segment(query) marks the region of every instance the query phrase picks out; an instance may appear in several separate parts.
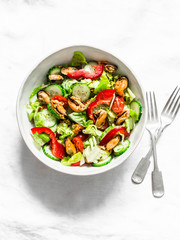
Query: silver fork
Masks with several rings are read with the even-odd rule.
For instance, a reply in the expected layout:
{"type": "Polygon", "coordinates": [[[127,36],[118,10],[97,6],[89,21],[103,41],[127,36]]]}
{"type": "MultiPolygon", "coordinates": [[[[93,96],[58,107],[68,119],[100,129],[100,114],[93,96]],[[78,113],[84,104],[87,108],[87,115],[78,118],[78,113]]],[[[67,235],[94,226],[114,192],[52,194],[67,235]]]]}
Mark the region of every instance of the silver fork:
{"type": "Polygon", "coordinates": [[[155,135],[157,130],[161,127],[160,126],[157,109],[156,101],[154,92],[147,92],[146,95],[147,104],[148,112],[148,118],[146,126],[146,128],[149,132],[151,137],[152,146],[154,163],[154,169],[152,172],[152,191],[154,196],[157,197],[161,197],[164,195],[164,191],[163,180],[161,171],[159,171],[157,160],[156,143],[155,135]]]}
{"type": "MultiPolygon", "coordinates": [[[[180,89],[178,86],[174,89],[174,90],[170,96],[163,109],[161,113],[161,126],[156,135],[156,142],[157,142],[161,134],[167,126],[168,126],[172,123],[176,116],[180,107],[180,95],[178,94],[180,89]]],[[[133,173],[132,178],[131,178],[133,182],[138,184],[142,182],[143,181],[145,177],[150,164],[150,160],[149,160],[152,153],[152,147],[151,147],[145,157],[143,157],[137,166],[134,172],[133,173]]]]}

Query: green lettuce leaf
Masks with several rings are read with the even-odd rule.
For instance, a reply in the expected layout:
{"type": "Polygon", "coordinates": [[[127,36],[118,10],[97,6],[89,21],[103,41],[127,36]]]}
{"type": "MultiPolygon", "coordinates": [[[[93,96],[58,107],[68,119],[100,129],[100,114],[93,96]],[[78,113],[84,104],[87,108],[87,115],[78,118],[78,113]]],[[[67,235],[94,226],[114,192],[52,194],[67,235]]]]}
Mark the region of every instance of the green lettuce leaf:
{"type": "Polygon", "coordinates": [[[27,104],[26,105],[26,109],[28,116],[30,122],[34,117],[35,112],[39,109],[40,105],[40,103],[37,98],[33,103],[27,104]]]}
{"type": "Polygon", "coordinates": [[[58,131],[57,130],[57,122],[54,126],[50,127],[49,128],[54,132],[58,131]]]}
{"type": "Polygon", "coordinates": [[[136,121],[134,122],[138,121],[139,118],[138,115],[134,110],[130,109],[130,113],[129,113],[131,117],[136,121]]]}
{"type": "Polygon", "coordinates": [[[84,161],[84,159],[83,155],[79,152],[75,154],[70,158],[71,157],[66,157],[61,160],[61,163],[66,166],[70,166],[71,164],[76,163],[80,161],[80,162],[84,161]]]}
{"type": "Polygon", "coordinates": [[[78,81],[76,80],[67,80],[63,81],[63,83],[61,85],[64,91],[64,97],[68,97],[66,96],[71,95],[72,91],[72,85],[78,81]]]}
{"type": "Polygon", "coordinates": [[[92,149],[89,145],[84,151],[83,153],[85,157],[87,162],[90,163],[97,163],[99,159],[100,160],[103,160],[109,156],[110,154],[110,152],[106,151],[105,151],[101,149],[98,146],[94,146],[92,149]]]}
{"type": "Polygon", "coordinates": [[[91,79],[83,79],[79,81],[82,83],[87,83],[85,84],[89,85],[93,82],[92,81],[91,79]]]}
{"type": "Polygon", "coordinates": [[[103,70],[103,74],[101,75],[99,83],[97,87],[95,88],[94,93],[97,94],[102,91],[106,89],[109,89],[110,87],[110,82],[113,78],[113,76],[111,74],[104,71],[103,70]]]}
{"type": "Polygon", "coordinates": [[[116,81],[122,76],[120,75],[116,75],[115,77],[114,75],[114,80],[116,81]]]}
{"type": "Polygon", "coordinates": [[[103,72],[103,73],[100,78],[101,79],[109,79],[107,80],[112,81],[114,79],[112,74],[108,72],[104,71],[103,72]]]}
{"type": "Polygon", "coordinates": [[[134,93],[128,88],[124,91],[124,97],[126,104],[130,104],[135,98],[136,97],[134,93]]]}
{"type": "Polygon", "coordinates": [[[86,141],[83,142],[84,146],[84,148],[88,147],[89,145],[91,148],[91,149],[97,145],[97,140],[95,136],[93,136],[89,137],[86,141]]]}
{"type": "Polygon", "coordinates": [[[92,120],[88,120],[88,119],[87,115],[85,111],[81,112],[73,112],[68,115],[68,116],[70,119],[71,120],[79,124],[84,127],[86,127],[93,123],[93,122],[92,120]]]}
{"type": "Polygon", "coordinates": [[[100,81],[99,80],[96,80],[92,81],[89,85],[90,89],[93,90],[96,88],[98,87],[96,86],[98,86],[100,81]]]}
{"type": "Polygon", "coordinates": [[[122,125],[123,126],[125,127],[128,133],[134,128],[135,122],[133,118],[132,117],[128,117],[130,118],[126,119],[122,125]]]}
{"type": "Polygon", "coordinates": [[[72,66],[77,67],[77,66],[81,66],[83,64],[87,64],[87,62],[85,58],[85,57],[82,52],[78,51],[75,51],[72,59],[72,66]]]}
{"type": "Polygon", "coordinates": [[[108,117],[109,124],[112,125],[113,124],[116,117],[116,114],[112,111],[108,109],[106,109],[108,117]]]}
{"type": "Polygon", "coordinates": [[[34,118],[34,122],[36,127],[47,127],[49,128],[53,126],[57,123],[57,120],[55,116],[51,114],[51,112],[47,109],[42,109],[39,111],[35,111],[34,118]]]}
{"type": "Polygon", "coordinates": [[[33,118],[34,116],[34,111],[31,106],[32,105],[26,104],[26,111],[30,122],[33,118]]]}
{"type": "Polygon", "coordinates": [[[100,81],[97,87],[95,88],[94,93],[97,94],[102,91],[106,89],[110,88],[109,85],[110,83],[108,79],[103,79],[105,80],[100,80],[100,81]]]}
{"type": "Polygon", "coordinates": [[[34,141],[41,146],[42,146],[48,142],[50,141],[50,139],[48,135],[44,133],[39,134],[36,132],[33,136],[34,141]]]}
{"type": "Polygon", "coordinates": [[[93,125],[89,125],[86,129],[83,129],[83,133],[85,134],[89,134],[95,136],[99,136],[97,137],[101,136],[102,132],[103,131],[98,130],[96,126],[92,124],[93,125]]]}
{"type": "Polygon", "coordinates": [[[62,135],[59,137],[59,140],[62,140],[66,137],[70,137],[71,139],[74,135],[74,133],[71,127],[69,127],[67,123],[61,122],[63,123],[59,123],[57,127],[57,133],[62,135]]]}
{"type": "Polygon", "coordinates": [[[31,94],[29,98],[31,99],[31,98],[35,96],[38,92],[39,91],[45,87],[47,87],[43,84],[39,86],[34,89],[31,94]]]}
{"type": "Polygon", "coordinates": [[[101,149],[97,146],[96,146],[92,148],[89,146],[84,150],[83,155],[85,156],[86,160],[86,162],[90,163],[94,162],[96,163],[101,156],[101,152],[100,151],[101,149]]]}
{"type": "Polygon", "coordinates": [[[88,100],[86,104],[85,105],[86,109],[87,108],[89,104],[95,100],[97,95],[95,95],[95,96],[89,99],[88,100]]]}
{"type": "Polygon", "coordinates": [[[115,83],[120,77],[120,75],[116,75],[116,76],[111,75],[110,82],[110,88],[114,88],[115,84],[115,83]]]}

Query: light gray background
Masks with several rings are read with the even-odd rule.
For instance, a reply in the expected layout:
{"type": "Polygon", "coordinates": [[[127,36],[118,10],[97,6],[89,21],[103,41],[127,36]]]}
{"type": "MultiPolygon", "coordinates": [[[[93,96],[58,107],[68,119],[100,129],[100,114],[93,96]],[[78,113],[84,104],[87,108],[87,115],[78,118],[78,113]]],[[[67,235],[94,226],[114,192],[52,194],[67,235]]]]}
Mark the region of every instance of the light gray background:
{"type": "Polygon", "coordinates": [[[173,123],[164,133],[157,147],[160,168],[163,173],[165,189],[165,196],[161,199],[153,198],[151,192],[151,169],[142,185],[133,185],[130,179],[132,172],[148,147],[149,143],[149,137],[146,132],[139,146],[129,159],[120,166],[115,169],[103,174],[89,177],[78,177],[62,174],[50,169],[37,160],[26,147],[17,128],[15,107],[18,90],[22,82],[34,65],[51,53],[64,47],[77,44],[90,45],[110,52],[118,57],[127,64],[142,84],[145,90],[154,89],[157,95],[159,110],[161,110],[169,94],[180,81],[180,30],[179,26],[180,18],[180,4],[178,0],[123,1],[119,0],[63,1],[36,1],[30,0],[20,1],[0,0],[0,59],[1,85],[0,89],[1,111],[0,124],[1,128],[0,147],[0,157],[1,161],[0,174],[0,240],[7,240],[52,240],[63,239],[82,240],[86,239],[141,240],[180,240],[179,224],[180,208],[180,169],[179,126],[180,118],[179,114],[173,123]]]}

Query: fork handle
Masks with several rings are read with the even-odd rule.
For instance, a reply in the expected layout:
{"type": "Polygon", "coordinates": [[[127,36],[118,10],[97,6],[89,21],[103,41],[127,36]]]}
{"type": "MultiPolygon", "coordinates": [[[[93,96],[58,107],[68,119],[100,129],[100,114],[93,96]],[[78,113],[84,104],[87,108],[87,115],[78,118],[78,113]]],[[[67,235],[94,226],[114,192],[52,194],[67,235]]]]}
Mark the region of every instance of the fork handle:
{"type": "Polygon", "coordinates": [[[146,175],[148,169],[150,165],[150,161],[149,158],[143,157],[137,166],[133,173],[133,174],[131,178],[134,183],[139,184],[143,181],[146,175]]]}
{"type": "MultiPolygon", "coordinates": [[[[152,152],[152,145],[151,145],[149,150],[145,157],[142,158],[138,164],[132,175],[131,179],[134,183],[138,184],[142,183],[145,177],[147,172],[150,165],[150,160],[149,160],[151,156],[152,152]]],[[[158,131],[156,135],[156,142],[158,141],[160,136],[161,136],[161,134],[165,128],[167,126],[161,126],[158,131]]]]}
{"type": "Polygon", "coordinates": [[[152,171],[152,192],[154,197],[158,197],[159,198],[163,196],[164,194],[164,186],[163,181],[162,172],[156,169],[157,170],[152,171]]]}

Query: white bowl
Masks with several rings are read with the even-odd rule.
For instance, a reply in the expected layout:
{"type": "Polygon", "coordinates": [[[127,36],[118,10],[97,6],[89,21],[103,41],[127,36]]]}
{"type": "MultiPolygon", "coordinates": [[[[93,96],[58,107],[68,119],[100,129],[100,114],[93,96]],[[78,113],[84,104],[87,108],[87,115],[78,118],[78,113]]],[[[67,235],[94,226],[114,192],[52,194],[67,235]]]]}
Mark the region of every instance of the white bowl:
{"type": "Polygon", "coordinates": [[[49,56],[38,64],[24,81],[20,89],[17,100],[17,119],[20,131],[25,142],[28,147],[35,156],[42,162],[46,165],[60,172],[75,175],[91,175],[101,173],[109,170],[119,165],[127,159],[135,149],[140,141],[144,131],[146,122],[146,112],[144,96],[142,89],[140,85],[133,74],[126,65],[117,58],[109,53],[102,50],[87,46],[72,46],[58,51],[49,56]],[[41,84],[45,82],[46,76],[48,69],[55,65],[60,65],[71,62],[72,57],[74,51],[82,51],[85,56],[87,60],[106,60],[117,65],[120,73],[128,77],[130,87],[135,94],[137,98],[137,100],[141,102],[142,106],[142,115],[140,120],[132,132],[130,136],[131,145],[127,151],[122,155],[113,159],[109,164],[102,167],[71,167],[63,166],[60,162],[54,161],[44,155],[44,153],[39,149],[35,147],[31,134],[30,130],[33,126],[29,121],[27,116],[25,103],[27,103],[30,95],[33,89],[41,84]]]}

